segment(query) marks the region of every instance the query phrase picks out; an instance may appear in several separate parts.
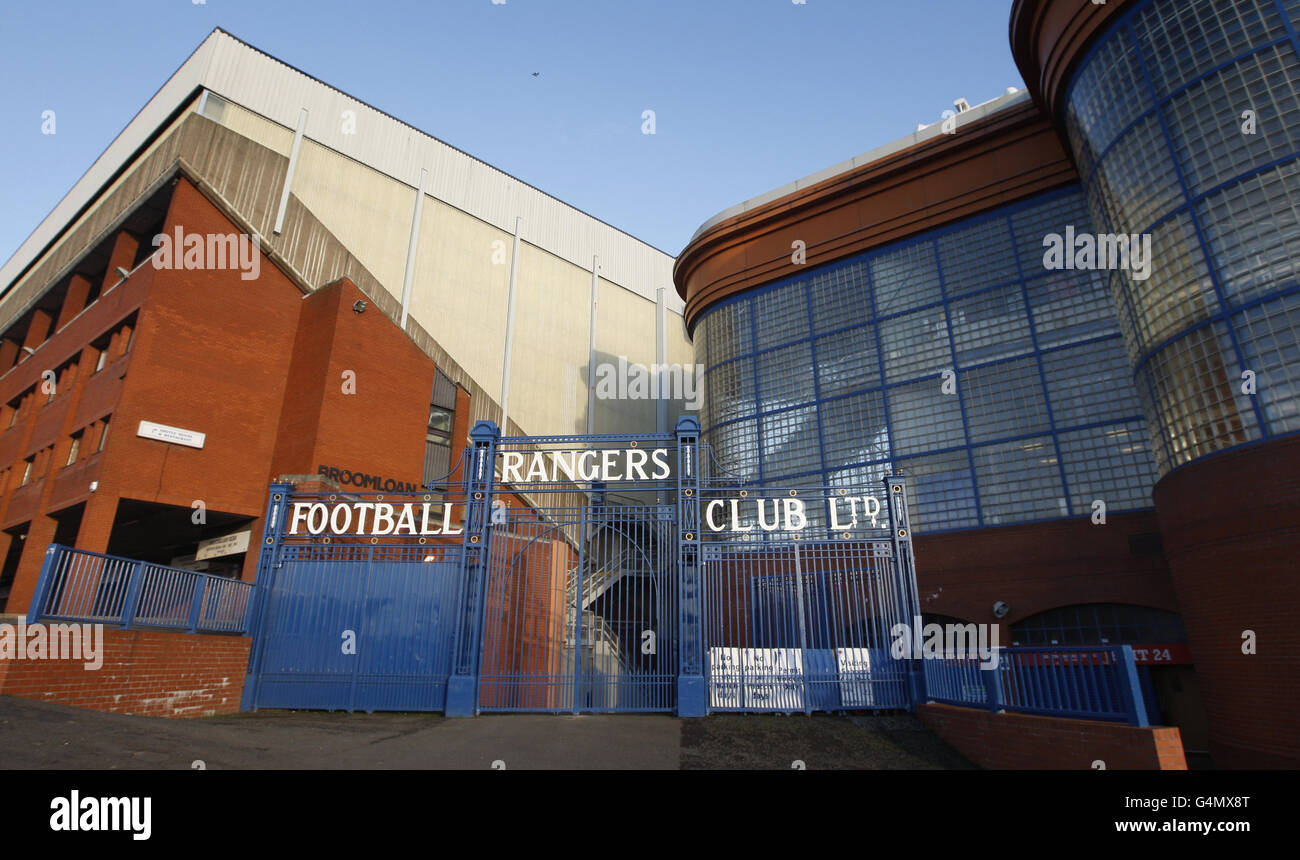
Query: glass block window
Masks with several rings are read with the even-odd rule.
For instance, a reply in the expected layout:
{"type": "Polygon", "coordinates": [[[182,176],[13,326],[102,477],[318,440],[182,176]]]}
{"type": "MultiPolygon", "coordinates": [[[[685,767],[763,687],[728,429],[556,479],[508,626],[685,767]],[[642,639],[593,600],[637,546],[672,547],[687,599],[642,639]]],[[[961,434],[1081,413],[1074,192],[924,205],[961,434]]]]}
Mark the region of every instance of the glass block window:
{"type": "Polygon", "coordinates": [[[951,302],[949,316],[958,365],[963,367],[1030,352],[1033,347],[1024,297],[1019,283],[1010,285],[951,302]]]}
{"type": "Polygon", "coordinates": [[[1042,355],[1044,374],[1054,421],[1058,430],[1105,421],[1134,417],[1141,414],[1141,405],[1133,386],[1125,352],[1118,337],[1081,346],[1058,350],[1042,355]]]}
{"type": "Polygon", "coordinates": [[[880,346],[883,355],[887,382],[895,382],[935,373],[953,366],[951,346],[949,341],[947,315],[942,308],[938,307],[915,312],[879,322],[880,346]]]}
{"type": "Polygon", "coordinates": [[[865,260],[857,260],[845,265],[836,265],[809,278],[813,330],[819,333],[835,330],[868,322],[871,318],[871,300],[869,284],[869,266],[865,260]]]}
{"type": "Polygon", "coordinates": [[[1275,435],[1300,430],[1300,376],[1295,371],[1300,365],[1300,293],[1293,293],[1256,306],[1235,316],[1233,322],[1243,349],[1246,367],[1255,373],[1256,395],[1269,426],[1270,432],[1275,435]]]}
{"type": "Polygon", "coordinates": [[[810,332],[805,284],[801,281],[784,285],[777,289],[762,291],[753,297],[753,312],[756,318],[757,349],[763,350],[783,344],[808,338],[810,332]]]}
{"type": "Polygon", "coordinates": [[[854,395],[822,403],[821,416],[824,432],[823,449],[828,464],[862,463],[890,458],[889,433],[885,418],[883,394],[877,391],[854,395]]]}
{"type": "Polygon", "coordinates": [[[808,406],[764,416],[760,421],[760,438],[763,461],[763,480],[784,475],[800,474],[822,468],[819,451],[818,435],[817,406],[808,406]]]}
{"type": "Polygon", "coordinates": [[[980,508],[985,526],[1013,522],[1062,517],[1070,514],[1061,480],[1053,440],[1050,435],[974,448],[972,453],[980,496],[980,508]]]}
{"type": "Polygon", "coordinates": [[[1074,270],[1055,272],[1030,280],[1026,286],[1034,329],[1040,349],[1044,349],[1097,337],[1116,332],[1118,328],[1110,290],[1104,272],[1074,270]]]}
{"type": "Polygon", "coordinates": [[[1157,93],[1162,96],[1168,95],[1210,68],[1287,34],[1273,0],[1237,0],[1225,3],[1220,0],[1179,0],[1172,3],[1154,3],[1139,11],[1133,21],[1133,28],[1144,55],[1157,93]]]}
{"type": "Polygon", "coordinates": [[[875,328],[871,326],[863,326],[818,338],[815,342],[817,370],[821,396],[829,397],[880,385],[879,357],[877,349],[875,328]]]}
{"type": "Polygon", "coordinates": [[[961,372],[959,386],[965,407],[969,433],[972,443],[1047,431],[1051,427],[1036,361],[1032,356],[961,372]]]}
{"type": "Polygon", "coordinates": [[[973,224],[941,235],[936,241],[945,290],[949,299],[985,288],[1018,280],[1017,263],[1008,224],[1004,216],[980,219],[973,224]]]}
{"type": "Polygon", "coordinates": [[[810,344],[806,342],[761,353],[757,357],[759,411],[769,411],[815,400],[810,344]]]}
{"type": "Polygon", "coordinates": [[[872,259],[870,268],[875,297],[875,311],[878,316],[885,316],[940,301],[941,295],[938,269],[933,242],[924,241],[906,245],[896,250],[885,252],[872,259]]]}
{"type": "Polygon", "coordinates": [[[1278,286],[1300,281],[1300,161],[1293,160],[1250,177],[1207,196],[1196,208],[1224,294],[1230,304],[1240,304],[1275,292],[1278,286]],[[1246,232],[1238,228],[1241,223],[1251,223],[1252,229],[1246,232]]]}
{"type": "Polygon", "coordinates": [[[965,450],[946,453],[902,459],[897,464],[908,479],[906,483],[908,508],[914,531],[929,531],[979,526],[978,511],[969,461],[965,450]]]}
{"type": "Polygon", "coordinates": [[[890,411],[891,424],[894,430],[894,448],[898,456],[928,450],[951,448],[965,444],[961,413],[961,403],[957,394],[942,394],[940,377],[889,388],[886,393],[890,411]]]}
{"type": "Polygon", "coordinates": [[[1151,505],[1150,491],[1156,480],[1155,463],[1145,426],[1140,420],[1061,433],[1059,442],[1062,460],[1071,494],[1071,503],[1075,512],[1091,514],[1094,500],[1104,501],[1107,510],[1147,507],[1151,505]]]}

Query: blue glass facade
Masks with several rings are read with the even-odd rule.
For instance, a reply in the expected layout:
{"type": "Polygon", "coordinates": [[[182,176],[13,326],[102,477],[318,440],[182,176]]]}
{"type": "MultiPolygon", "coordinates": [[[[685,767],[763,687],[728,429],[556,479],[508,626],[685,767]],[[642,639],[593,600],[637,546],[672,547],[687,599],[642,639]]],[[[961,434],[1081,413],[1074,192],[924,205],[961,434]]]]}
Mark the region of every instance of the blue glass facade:
{"type": "Polygon", "coordinates": [[[1088,515],[1098,498],[1112,511],[1148,508],[1155,470],[1146,427],[1104,272],[1043,269],[1043,238],[1047,233],[1090,229],[1089,213],[1078,185],[1009,205],[737,296],[702,312],[694,330],[697,361],[706,366],[704,425],[720,467],[745,480],[771,485],[863,484],[897,467],[910,476],[913,525],[921,533],[1088,515]]]}
{"type": "Polygon", "coordinates": [[[1137,388],[1155,439],[1160,474],[1207,453],[1300,431],[1300,37],[1300,0],[1148,0],[1136,4],[1109,27],[1078,65],[1065,96],[1066,131],[1098,231],[1151,234],[1154,260],[1150,278],[1140,282],[1121,270],[1111,274],[1111,286],[1137,388]]]}

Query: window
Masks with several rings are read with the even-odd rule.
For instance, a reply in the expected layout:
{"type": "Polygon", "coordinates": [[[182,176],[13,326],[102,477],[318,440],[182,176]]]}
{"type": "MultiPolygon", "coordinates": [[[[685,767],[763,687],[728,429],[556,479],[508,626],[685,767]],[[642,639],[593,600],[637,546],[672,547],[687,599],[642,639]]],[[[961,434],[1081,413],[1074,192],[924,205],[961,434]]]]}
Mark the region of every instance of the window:
{"type": "Polygon", "coordinates": [[[33,468],[35,456],[25,458],[24,463],[25,465],[22,479],[19,486],[26,486],[30,480],[33,468]]]}
{"type": "Polygon", "coordinates": [[[101,427],[98,442],[96,449],[97,453],[103,450],[107,439],[109,428],[109,418],[105,417],[101,423],[101,427]]]}
{"type": "Polygon", "coordinates": [[[107,362],[108,354],[107,345],[106,343],[101,346],[95,347],[98,352],[98,356],[94,372],[98,372],[101,371],[107,362]]]}
{"type": "Polygon", "coordinates": [[[72,435],[68,458],[65,464],[65,467],[74,465],[78,458],[83,431],[79,431],[72,435]]]}
{"type": "Polygon", "coordinates": [[[440,371],[435,371],[435,379],[426,431],[426,448],[423,475],[423,481],[426,485],[433,484],[445,478],[450,471],[451,439],[454,425],[457,385],[440,371]]]}

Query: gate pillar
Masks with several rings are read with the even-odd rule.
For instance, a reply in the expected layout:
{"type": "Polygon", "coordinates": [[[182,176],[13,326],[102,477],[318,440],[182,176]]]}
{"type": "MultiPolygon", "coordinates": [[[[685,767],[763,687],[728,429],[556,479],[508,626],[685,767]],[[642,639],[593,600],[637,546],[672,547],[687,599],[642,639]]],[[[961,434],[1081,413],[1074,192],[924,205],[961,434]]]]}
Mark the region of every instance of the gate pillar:
{"type": "Polygon", "coordinates": [[[255,581],[246,611],[245,628],[251,638],[250,658],[241,700],[240,711],[254,710],[265,640],[265,618],[276,569],[279,565],[290,502],[290,495],[294,488],[294,484],[278,482],[270,484],[268,502],[263,522],[264,529],[255,581]]]}
{"type": "MultiPolygon", "coordinates": [[[[919,606],[919,591],[917,586],[911,532],[906,499],[906,479],[900,474],[886,476],[885,482],[887,493],[895,575],[898,588],[899,616],[907,626],[908,635],[922,624],[919,606]]],[[[914,711],[917,703],[925,701],[926,694],[923,668],[920,655],[914,654],[906,661],[908,676],[909,710],[914,711]]]]}
{"type": "Polygon", "coordinates": [[[695,418],[680,417],[675,428],[677,445],[678,581],[678,630],[679,650],[677,713],[679,717],[703,717],[708,713],[708,693],[703,671],[703,610],[700,583],[700,474],[702,466],[699,443],[700,424],[695,418]]]}
{"type": "Polygon", "coordinates": [[[490,517],[497,443],[500,437],[500,430],[493,421],[479,421],[471,431],[472,453],[465,470],[465,512],[462,559],[463,583],[452,668],[447,687],[445,715],[449,717],[468,717],[476,714],[478,702],[480,660],[482,647],[481,632],[484,608],[484,588],[490,556],[490,517]]]}

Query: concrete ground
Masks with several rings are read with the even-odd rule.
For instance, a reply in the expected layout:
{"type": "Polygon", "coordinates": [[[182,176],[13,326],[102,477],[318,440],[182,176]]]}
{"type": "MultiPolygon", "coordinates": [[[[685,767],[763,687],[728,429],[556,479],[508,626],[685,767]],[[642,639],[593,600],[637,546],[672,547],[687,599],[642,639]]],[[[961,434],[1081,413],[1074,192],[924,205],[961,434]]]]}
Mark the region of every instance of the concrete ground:
{"type": "Polygon", "coordinates": [[[266,711],[231,716],[180,720],[112,714],[0,695],[0,769],[14,769],[268,769],[644,769],[967,769],[973,766],[909,715],[857,716],[718,715],[685,721],[668,715],[485,715],[470,719],[448,719],[436,714],[266,711]]]}

